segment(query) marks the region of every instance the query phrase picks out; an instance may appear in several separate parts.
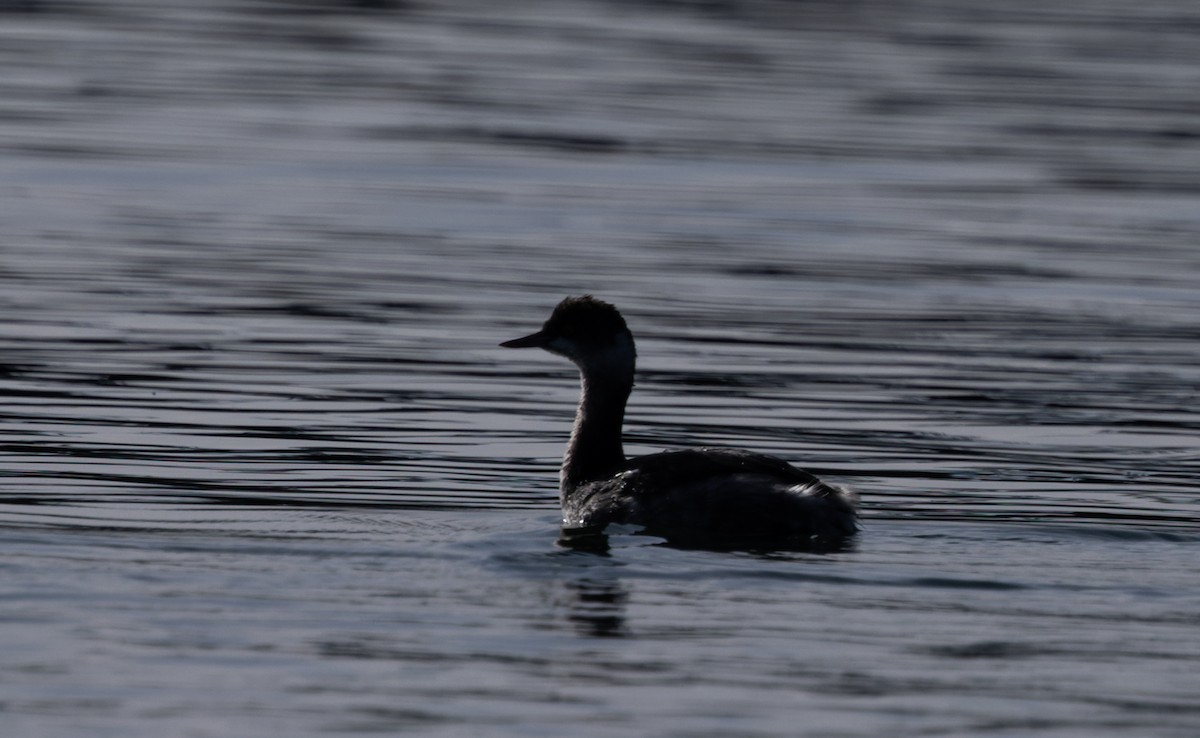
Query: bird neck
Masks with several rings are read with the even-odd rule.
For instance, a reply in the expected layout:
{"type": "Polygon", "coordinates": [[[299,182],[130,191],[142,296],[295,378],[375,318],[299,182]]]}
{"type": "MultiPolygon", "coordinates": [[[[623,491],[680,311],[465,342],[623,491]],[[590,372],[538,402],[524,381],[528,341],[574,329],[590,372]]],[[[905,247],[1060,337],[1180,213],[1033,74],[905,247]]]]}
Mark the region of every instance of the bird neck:
{"type": "Polygon", "coordinates": [[[564,456],[560,480],[560,490],[564,495],[584,483],[605,478],[617,472],[625,461],[622,442],[622,426],[627,401],[633,386],[633,368],[631,364],[627,369],[582,369],[581,374],[581,397],[569,443],[564,456]]]}

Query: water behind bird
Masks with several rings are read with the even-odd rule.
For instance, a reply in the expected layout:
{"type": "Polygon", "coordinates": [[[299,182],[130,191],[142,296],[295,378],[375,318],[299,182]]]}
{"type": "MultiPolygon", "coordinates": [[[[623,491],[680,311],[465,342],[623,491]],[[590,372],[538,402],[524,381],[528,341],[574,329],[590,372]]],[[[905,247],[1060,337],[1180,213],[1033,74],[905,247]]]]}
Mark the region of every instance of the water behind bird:
{"type": "Polygon", "coordinates": [[[1022,7],[731,4],[740,12],[658,4],[438,5],[316,12],[320,5],[229,3],[202,10],[171,3],[0,7],[6,82],[0,258],[4,285],[0,482],[2,702],[6,735],[110,736],[414,733],[425,735],[1196,735],[1197,479],[1199,151],[1185,81],[1195,55],[1183,1],[1139,9],[1099,2],[1090,14],[1022,7]],[[851,549],[828,554],[683,551],[619,530],[600,551],[559,546],[555,474],[579,388],[570,368],[545,356],[504,353],[495,343],[534,330],[561,296],[590,291],[619,304],[639,342],[639,373],[626,428],[629,454],[693,445],[739,446],[778,455],[863,494],[865,531],[851,549]]]}

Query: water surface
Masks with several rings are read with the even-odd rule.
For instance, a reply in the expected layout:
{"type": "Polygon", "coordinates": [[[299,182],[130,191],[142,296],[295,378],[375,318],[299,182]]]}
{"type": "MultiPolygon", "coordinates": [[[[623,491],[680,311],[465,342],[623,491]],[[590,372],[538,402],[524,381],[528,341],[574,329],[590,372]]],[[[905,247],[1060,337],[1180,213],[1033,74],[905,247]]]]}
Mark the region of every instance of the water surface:
{"type": "Polygon", "coordinates": [[[1200,130],[1196,126],[1197,12],[1189,3],[977,6],[973,3],[579,3],[360,3],[356,9],[306,2],[0,4],[0,280],[0,380],[1,710],[7,736],[499,735],[1194,736],[1200,728],[1197,447],[1200,370],[1200,130]],[[495,346],[537,327],[560,297],[586,291],[619,304],[639,341],[639,374],[626,428],[629,453],[700,444],[742,446],[780,455],[864,495],[864,531],[852,549],[828,555],[685,552],[622,532],[606,554],[557,546],[556,468],[578,389],[572,369],[550,356],[495,346]]]}

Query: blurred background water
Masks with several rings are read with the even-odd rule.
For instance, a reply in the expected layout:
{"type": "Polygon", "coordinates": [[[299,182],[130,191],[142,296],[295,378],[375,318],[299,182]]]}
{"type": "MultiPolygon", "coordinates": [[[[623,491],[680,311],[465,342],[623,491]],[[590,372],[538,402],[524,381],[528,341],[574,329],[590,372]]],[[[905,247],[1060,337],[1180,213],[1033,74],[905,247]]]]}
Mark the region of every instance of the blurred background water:
{"type": "Polygon", "coordinates": [[[11,0],[0,4],[0,387],[0,715],[6,736],[259,736],[376,733],[436,735],[1193,736],[1200,732],[1197,393],[1200,382],[1200,7],[1186,0],[974,3],[967,0],[699,0],[130,2],[11,0]],[[743,446],[783,456],[863,494],[865,530],[853,550],[827,555],[750,555],[677,550],[621,535],[606,556],[557,547],[556,468],[577,393],[573,371],[549,357],[505,352],[495,344],[534,329],[562,296],[586,291],[618,304],[639,339],[641,366],[626,428],[630,453],[698,444],[743,446]]]}

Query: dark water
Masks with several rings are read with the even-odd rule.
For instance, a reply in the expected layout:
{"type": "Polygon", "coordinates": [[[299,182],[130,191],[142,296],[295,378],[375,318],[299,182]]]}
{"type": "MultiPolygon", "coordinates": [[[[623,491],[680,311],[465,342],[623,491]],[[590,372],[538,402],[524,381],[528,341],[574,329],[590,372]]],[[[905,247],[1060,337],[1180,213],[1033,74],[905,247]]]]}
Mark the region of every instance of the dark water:
{"type": "Polygon", "coordinates": [[[1200,733],[1197,393],[1200,381],[1200,8],[1185,0],[1144,3],[803,2],[635,3],[46,2],[0,3],[0,388],[0,718],[5,736],[262,736],[326,734],[775,736],[1193,736],[1200,733]],[[853,550],[829,555],[753,555],[671,550],[639,536],[616,536],[608,556],[558,548],[554,470],[577,392],[572,371],[547,356],[501,351],[494,344],[535,328],[561,296],[587,291],[619,304],[639,339],[641,366],[627,429],[631,453],[694,444],[745,446],[781,455],[863,494],[865,529],[853,550]]]}

